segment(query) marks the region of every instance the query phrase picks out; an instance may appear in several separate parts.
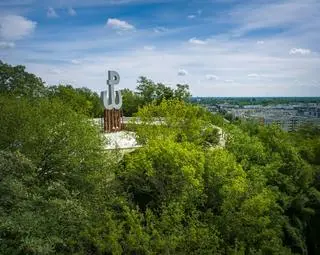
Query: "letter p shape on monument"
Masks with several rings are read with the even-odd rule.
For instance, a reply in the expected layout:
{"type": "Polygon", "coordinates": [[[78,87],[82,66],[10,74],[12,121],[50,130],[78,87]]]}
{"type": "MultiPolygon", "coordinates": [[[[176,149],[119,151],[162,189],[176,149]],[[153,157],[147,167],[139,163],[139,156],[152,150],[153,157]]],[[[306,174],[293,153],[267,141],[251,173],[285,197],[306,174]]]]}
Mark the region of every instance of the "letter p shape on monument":
{"type": "Polygon", "coordinates": [[[120,75],[115,71],[108,71],[108,77],[107,81],[108,89],[107,91],[102,91],[101,94],[101,99],[105,108],[105,109],[109,110],[114,109],[120,109],[122,105],[122,101],[121,92],[117,90],[117,91],[114,90],[114,86],[120,83],[120,75]]]}

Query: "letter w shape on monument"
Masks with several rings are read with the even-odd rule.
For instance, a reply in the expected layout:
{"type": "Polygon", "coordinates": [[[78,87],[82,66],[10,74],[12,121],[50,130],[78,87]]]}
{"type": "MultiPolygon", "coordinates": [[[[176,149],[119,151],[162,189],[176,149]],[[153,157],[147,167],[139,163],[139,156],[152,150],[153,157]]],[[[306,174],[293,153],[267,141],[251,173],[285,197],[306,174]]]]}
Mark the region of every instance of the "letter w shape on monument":
{"type": "Polygon", "coordinates": [[[120,109],[122,105],[122,101],[121,92],[117,90],[116,92],[114,89],[114,85],[115,85],[119,84],[120,80],[120,78],[119,74],[115,71],[108,71],[108,81],[107,79],[108,90],[106,91],[102,91],[101,94],[101,99],[105,108],[105,109],[109,110],[114,109],[120,109]]]}

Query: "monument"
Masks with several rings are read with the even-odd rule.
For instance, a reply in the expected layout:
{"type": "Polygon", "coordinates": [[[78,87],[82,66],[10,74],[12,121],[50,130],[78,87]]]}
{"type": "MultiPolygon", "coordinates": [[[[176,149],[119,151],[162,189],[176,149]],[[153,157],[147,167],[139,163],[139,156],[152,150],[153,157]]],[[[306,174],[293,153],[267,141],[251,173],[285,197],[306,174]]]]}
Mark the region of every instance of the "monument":
{"type": "Polygon", "coordinates": [[[114,132],[121,131],[123,127],[123,116],[121,108],[122,104],[122,99],[120,91],[114,89],[115,85],[119,84],[120,80],[119,74],[115,71],[108,71],[107,90],[101,92],[101,99],[104,106],[104,132],[114,132]]]}

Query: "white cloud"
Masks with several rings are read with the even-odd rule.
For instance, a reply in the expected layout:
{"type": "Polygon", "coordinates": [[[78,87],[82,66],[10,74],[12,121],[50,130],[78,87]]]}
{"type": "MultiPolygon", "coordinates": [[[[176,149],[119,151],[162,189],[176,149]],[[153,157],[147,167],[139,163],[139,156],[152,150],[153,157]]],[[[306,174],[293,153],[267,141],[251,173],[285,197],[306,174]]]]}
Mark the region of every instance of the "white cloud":
{"type": "Polygon", "coordinates": [[[290,55],[300,54],[303,55],[308,55],[312,52],[311,51],[310,49],[296,48],[292,48],[289,52],[290,55]]]}
{"type": "Polygon", "coordinates": [[[125,21],[114,18],[109,18],[107,21],[106,25],[111,28],[113,29],[124,30],[134,30],[135,28],[134,26],[125,21]]]}
{"type": "Polygon", "coordinates": [[[72,64],[77,65],[81,64],[81,61],[74,59],[70,61],[72,64]]]}
{"type": "Polygon", "coordinates": [[[189,41],[189,43],[197,45],[204,45],[208,43],[205,41],[194,38],[191,38],[189,41]]]}
{"type": "Polygon", "coordinates": [[[247,77],[252,78],[260,78],[260,75],[255,73],[252,73],[247,75],[249,76],[247,77]]]}
{"type": "Polygon", "coordinates": [[[261,40],[256,42],[258,43],[256,44],[261,45],[265,43],[265,42],[261,40]]]}
{"type": "Polygon", "coordinates": [[[210,74],[208,74],[205,76],[207,80],[218,80],[219,79],[218,76],[210,74]]]}
{"type": "Polygon", "coordinates": [[[307,22],[311,24],[318,22],[319,10],[320,6],[318,0],[306,0],[302,1],[298,0],[292,0],[288,1],[272,1],[271,3],[259,4],[254,3],[245,5],[239,5],[239,7],[232,9],[228,15],[226,15],[226,20],[237,25],[239,27],[234,31],[234,35],[240,36],[252,31],[260,29],[271,28],[294,26],[296,30],[298,26],[307,22]]]}
{"type": "Polygon", "coordinates": [[[78,13],[74,10],[76,9],[70,8],[69,7],[68,12],[69,16],[76,16],[77,14],[78,13]]]}
{"type": "Polygon", "coordinates": [[[11,42],[0,42],[0,49],[7,49],[14,48],[15,47],[15,43],[11,42]]]}
{"type": "Polygon", "coordinates": [[[97,92],[105,88],[105,69],[110,68],[119,71],[122,80],[119,86],[134,89],[139,76],[144,75],[156,82],[170,81],[174,84],[185,82],[189,84],[192,94],[197,96],[301,96],[320,95],[320,86],[311,88],[312,80],[320,81],[319,67],[320,63],[319,47],[316,43],[320,38],[314,26],[308,29],[289,32],[278,33],[259,38],[253,37],[234,38],[225,30],[226,34],[216,35],[207,39],[200,29],[206,29],[208,26],[194,24],[187,28],[165,30],[167,29],[156,28],[158,32],[165,32],[157,34],[150,29],[140,29],[133,33],[125,33],[121,37],[112,32],[107,39],[101,33],[100,27],[98,31],[93,29],[73,31],[73,27],[67,27],[55,38],[48,36],[50,40],[46,43],[35,40],[30,41],[30,47],[22,47],[18,53],[7,57],[11,62],[25,64],[31,72],[38,74],[49,84],[56,84],[62,79],[68,80],[77,79],[76,86],[88,86],[97,92]],[[301,47],[313,49],[312,57],[301,57],[297,60],[298,55],[289,55],[289,50],[295,47],[301,47]],[[56,60],[66,59],[70,62],[75,56],[75,52],[81,50],[82,54],[81,59],[86,64],[74,65],[57,64],[56,60]],[[206,41],[208,46],[194,46],[188,43],[189,38],[196,36],[206,41]],[[56,76],[47,72],[52,68],[61,68],[64,72],[56,76]],[[180,68],[186,69],[190,75],[180,76],[176,74],[180,68]],[[207,73],[219,77],[218,81],[205,79],[207,73]],[[156,42],[157,50],[149,51],[143,47],[151,45],[156,42]],[[31,62],[27,63],[24,56],[31,56],[40,63],[31,62]],[[265,40],[265,46],[262,51],[256,40],[265,40]],[[66,37],[66,41],[61,39],[68,32],[73,33],[71,37],[66,37]],[[247,76],[253,73],[260,74],[259,78],[247,76]],[[294,79],[301,81],[301,85],[294,85],[294,79]],[[193,35],[183,40],[185,33],[193,35]]]}
{"type": "Polygon", "coordinates": [[[169,31],[168,30],[168,29],[164,27],[157,27],[153,29],[155,33],[160,33],[169,31]]]}
{"type": "Polygon", "coordinates": [[[0,17],[0,39],[9,40],[13,40],[13,41],[21,39],[27,36],[33,32],[35,30],[37,23],[33,21],[27,19],[21,16],[13,15],[7,15],[9,16],[0,17]]]}
{"type": "Polygon", "coordinates": [[[178,70],[178,74],[177,72],[178,76],[184,76],[188,75],[188,72],[186,70],[182,69],[178,70]]]}
{"type": "Polygon", "coordinates": [[[47,17],[51,18],[55,18],[59,17],[54,8],[50,7],[49,7],[47,11],[47,17]]]}
{"type": "Polygon", "coordinates": [[[155,48],[155,46],[150,46],[152,45],[148,46],[144,46],[144,50],[151,51],[153,51],[155,48]]]}
{"type": "Polygon", "coordinates": [[[202,12],[202,10],[198,9],[200,10],[197,10],[196,14],[191,14],[187,16],[189,19],[193,19],[197,17],[197,16],[201,16],[202,12]]]}
{"type": "MultiPolygon", "coordinates": [[[[287,51],[287,40],[282,44],[276,41],[267,41],[272,46],[264,51],[254,49],[247,50],[257,40],[247,41],[228,41],[217,39],[213,48],[202,47],[190,50],[188,46],[182,43],[178,44],[171,44],[169,48],[146,52],[142,46],[128,50],[120,41],[112,43],[124,49],[116,55],[104,56],[99,52],[92,54],[83,49],[83,58],[87,65],[73,65],[63,66],[64,73],[57,75],[47,74],[48,68],[60,68],[49,63],[45,65],[43,63],[27,65],[30,71],[37,73],[49,84],[56,84],[62,79],[70,80],[76,78],[76,86],[88,86],[97,92],[103,90],[105,86],[105,69],[111,66],[114,70],[118,71],[122,78],[120,85],[134,90],[138,76],[144,75],[156,82],[170,81],[174,84],[181,83],[181,79],[190,85],[191,93],[196,96],[289,96],[301,96],[320,95],[320,88],[310,88],[308,80],[320,80],[318,69],[320,62],[320,57],[306,58],[297,61],[282,52],[287,51]],[[301,80],[306,87],[302,90],[292,83],[295,78],[301,80]],[[205,74],[211,74],[219,77],[218,81],[204,80],[205,74]],[[260,74],[260,78],[250,78],[246,75],[254,73],[260,74]],[[177,75],[178,69],[187,69],[180,72],[182,76],[177,75]],[[273,80],[263,78],[262,72],[273,80]],[[272,53],[275,48],[279,52],[272,53]],[[213,82],[216,86],[211,86],[213,82]]],[[[77,41],[66,45],[64,41],[54,48],[58,54],[57,58],[62,59],[72,55],[71,49],[80,48],[77,41]]],[[[51,48],[54,44],[42,46],[39,42],[41,49],[51,48]]],[[[49,59],[48,53],[44,52],[41,58],[49,59]]],[[[85,40],[83,44],[88,45],[85,40]]],[[[141,37],[141,33],[136,36],[141,37]]]]}

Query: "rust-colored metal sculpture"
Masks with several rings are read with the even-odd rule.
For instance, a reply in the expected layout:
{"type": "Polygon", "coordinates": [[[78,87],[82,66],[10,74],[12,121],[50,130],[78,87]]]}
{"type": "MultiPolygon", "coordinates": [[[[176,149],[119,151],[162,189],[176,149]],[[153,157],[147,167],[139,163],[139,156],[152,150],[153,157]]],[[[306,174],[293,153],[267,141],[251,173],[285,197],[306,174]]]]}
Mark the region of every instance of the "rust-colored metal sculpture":
{"type": "Polygon", "coordinates": [[[105,108],[104,111],[104,132],[114,132],[121,131],[123,127],[123,116],[121,108],[122,104],[122,100],[121,93],[120,91],[115,91],[113,86],[118,84],[120,80],[120,77],[118,73],[114,71],[108,71],[108,81],[107,79],[108,90],[106,91],[102,91],[101,94],[101,99],[105,108]]]}
{"type": "Polygon", "coordinates": [[[122,110],[113,109],[109,110],[110,109],[104,109],[104,132],[114,132],[121,131],[123,128],[123,115],[122,110]]]}

